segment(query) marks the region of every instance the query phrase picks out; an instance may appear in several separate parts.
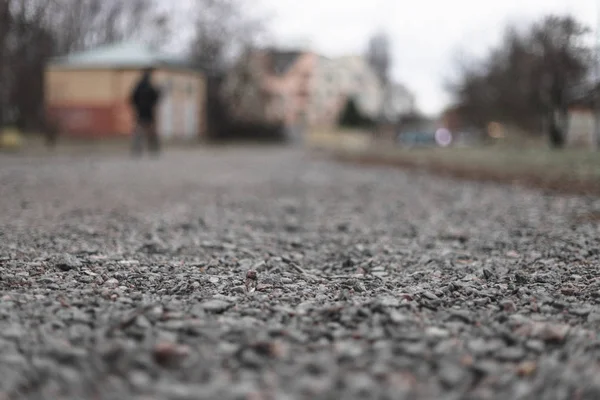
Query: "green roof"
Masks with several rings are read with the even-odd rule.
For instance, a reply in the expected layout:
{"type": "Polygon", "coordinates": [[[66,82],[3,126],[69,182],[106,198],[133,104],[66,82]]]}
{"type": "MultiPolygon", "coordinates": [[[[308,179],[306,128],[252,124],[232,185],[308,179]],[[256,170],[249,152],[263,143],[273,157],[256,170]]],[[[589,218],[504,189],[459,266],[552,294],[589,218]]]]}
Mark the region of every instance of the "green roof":
{"type": "Polygon", "coordinates": [[[50,64],[56,66],[61,66],[69,68],[138,68],[168,66],[183,68],[189,67],[189,62],[185,58],[159,52],[142,43],[136,42],[123,42],[115,44],[97,47],[97,48],[53,59],[50,64]]]}

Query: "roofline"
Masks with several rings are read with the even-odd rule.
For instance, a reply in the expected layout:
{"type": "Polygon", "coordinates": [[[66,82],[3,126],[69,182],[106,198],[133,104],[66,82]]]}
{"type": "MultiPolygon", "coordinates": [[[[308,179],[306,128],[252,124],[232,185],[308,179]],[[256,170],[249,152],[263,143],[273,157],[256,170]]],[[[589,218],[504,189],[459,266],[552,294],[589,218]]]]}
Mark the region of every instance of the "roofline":
{"type": "MultiPolygon", "coordinates": [[[[151,58],[137,62],[119,61],[113,62],[109,59],[105,61],[101,59],[85,61],[77,58],[80,56],[100,50],[106,49],[110,49],[117,46],[117,44],[106,44],[95,48],[64,55],[50,58],[47,63],[48,66],[70,67],[79,69],[98,68],[146,68],[151,67],[156,68],[165,67],[174,68],[172,67],[194,69],[188,58],[162,53],[157,53],[151,58]]],[[[152,48],[140,42],[125,41],[120,44],[131,43],[137,43],[146,48],[152,48]]]]}
{"type": "Polygon", "coordinates": [[[175,58],[171,59],[167,58],[162,59],[157,59],[153,61],[147,62],[114,62],[116,63],[97,61],[90,61],[88,62],[84,61],[70,60],[69,57],[56,57],[48,60],[47,65],[77,66],[98,65],[113,65],[118,66],[125,65],[150,66],[173,65],[188,65],[190,64],[188,60],[184,58],[175,58]]]}
{"type": "Polygon", "coordinates": [[[205,74],[205,71],[189,66],[166,63],[150,63],[128,64],[102,64],[104,63],[86,64],[52,63],[48,63],[46,67],[56,70],[69,70],[73,71],[78,70],[94,70],[117,69],[133,69],[135,70],[149,68],[172,70],[186,72],[200,73],[205,74]]]}

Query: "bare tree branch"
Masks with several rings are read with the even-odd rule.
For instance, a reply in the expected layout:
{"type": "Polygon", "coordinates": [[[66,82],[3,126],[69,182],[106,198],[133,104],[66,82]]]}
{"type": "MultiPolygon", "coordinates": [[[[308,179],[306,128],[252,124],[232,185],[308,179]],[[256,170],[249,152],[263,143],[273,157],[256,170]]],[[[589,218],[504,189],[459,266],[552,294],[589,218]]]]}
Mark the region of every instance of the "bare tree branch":
{"type": "Polygon", "coordinates": [[[266,31],[265,26],[266,21],[263,16],[252,17],[247,11],[248,2],[241,0],[200,0],[196,3],[194,27],[195,31],[190,50],[192,58],[198,66],[210,71],[221,71],[229,65],[234,57],[240,54],[244,48],[254,45],[262,38],[266,31]]]}
{"type": "Polygon", "coordinates": [[[475,63],[476,67],[461,67],[459,78],[447,87],[453,95],[463,114],[472,123],[483,129],[489,122],[496,120],[510,123],[529,131],[545,130],[553,146],[560,147],[564,145],[566,132],[568,125],[568,109],[570,89],[579,83],[586,77],[591,66],[591,49],[582,44],[582,40],[588,32],[587,28],[571,17],[549,16],[537,22],[521,33],[513,27],[507,27],[502,42],[488,53],[481,63],[475,63]]]}

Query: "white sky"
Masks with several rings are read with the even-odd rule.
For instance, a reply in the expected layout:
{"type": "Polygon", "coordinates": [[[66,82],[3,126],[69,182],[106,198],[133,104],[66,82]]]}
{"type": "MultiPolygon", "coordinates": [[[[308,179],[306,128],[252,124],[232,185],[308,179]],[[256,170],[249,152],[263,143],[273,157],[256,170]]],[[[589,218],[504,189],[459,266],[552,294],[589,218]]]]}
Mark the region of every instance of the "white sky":
{"type": "Polygon", "coordinates": [[[450,100],[443,87],[444,80],[451,75],[457,52],[462,50],[468,54],[480,54],[499,40],[506,24],[510,22],[526,23],[551,12],[560,13],[570,13],[591,27],[595,27],[598,19],[600,0],[260,0],[270,13],[273,33],[280,44],[305,43],[320,53],[331,56],[363,53],[370,35],[382,28],[391,36],[393,57],[393,77],[407,86],[416,94],[418,106],[425,113],[438,113],[450,100]]]}

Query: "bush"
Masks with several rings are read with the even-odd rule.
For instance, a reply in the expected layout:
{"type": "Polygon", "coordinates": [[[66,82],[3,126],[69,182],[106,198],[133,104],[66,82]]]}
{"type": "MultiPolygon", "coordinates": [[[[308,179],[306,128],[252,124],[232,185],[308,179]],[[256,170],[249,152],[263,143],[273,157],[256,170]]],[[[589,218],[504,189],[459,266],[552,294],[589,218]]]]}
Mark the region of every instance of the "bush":
{"type": "Polygon", "coordinates": [[[346,128],[371,128],[375,126],[374,121],[362,114],[358,107],[354,98],[350,98],[347,102],[338,122],[338,126],[346,128]]]}

